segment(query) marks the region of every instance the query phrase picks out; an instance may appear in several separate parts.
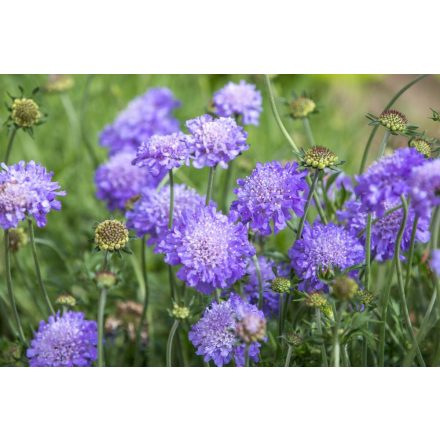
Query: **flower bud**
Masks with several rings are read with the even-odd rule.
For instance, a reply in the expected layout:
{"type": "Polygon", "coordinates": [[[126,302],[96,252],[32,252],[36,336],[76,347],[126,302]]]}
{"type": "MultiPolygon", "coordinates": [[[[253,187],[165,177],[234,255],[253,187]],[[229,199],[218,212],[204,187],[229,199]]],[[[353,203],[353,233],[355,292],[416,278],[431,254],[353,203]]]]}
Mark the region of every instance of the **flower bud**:
{"type": "Polygon", "coordinates": [[[321,146],[313,146],[307,150],[304,154],[302,161],[304,166],[311,167],[317,169],[322,170],[327,167],[330,167],[338,163],[338,156],[329,149],[325,147],[321,146]]]}
{"type": "Polygon", "coordinates": [[[359,289],[358,285],[355,280],[347,276],[338,276],[332,284],[333,294],[335,297],[341,300],[349,300],[353,298],[356,294],[359,289]]]}
{"type": "Polygon", "coordinates": [[[117,280],[116,274],[112,272],[108,271],[101,271],[96,273],[95,277],[96,283],[97,283],[99,287],[106,288],[110,288],[114,286],[116,284],[117,280]]]}
{"type": "Polygon", "coordinates": [[[33,99],[23,98],[15,98],[12,104],[11,113],[11,119],[16,126],[23,128],[29,128],[33,126],[39,122],[41,118],[41,113],[38,105],[33,99]]]}
{"type": "Polygon", "coordinates": [[[290,280],[284,277],[276,277],[276,278],[272,280],[271,286],[271,290],[277,293],[282,294],[288,293],[290,292],[291,284],[290,280]]]}
{"type": "Polygon", "coordinates": [[[307,97],[302,96],[295,99],[290,102],[290,114],[293,119],[300,119],[308,117],[312,113],[316,111],[316,105],[314,101],[307,97]]]}
{"type": "Polygon", "coordinates": [[[409,146],[414,148],[426,157],[426,158],[430,158],[432,154],[432,148],[430,143],[428,143],[425,139],[418,137],[414,138],[412,138],[409,142],[409,146]]]}
{"type": "Polygon", "coordinates": [[[76,305],[76,300],[74,296],[68,293],[63,293],[58,296],[56,300],[56,304],[64,306],[73,307],[76,305]]]}
{"type": "Polygon", "coordinates": [[[380,124],[387,128],[387,129],[393,133],[401,133],[405,131],[407,127],[408,121],[405,115],[398,111],[393,109],[389,109],[381,113],[379,120],[380,124]]]}
{"type": "Polygon", "coordinates": [[[180,306],[176,303],[174,303],[172,312],[172,316],[176,319],[178,319],[182,320],[188,318],[189,314],[190,316],[190,311],[188,307],[182,306],[180,306]]]}
{"type": "Polygon", "coordinates": [[[129,240],[129,234],[127,229],[123,223],[117,220],[107,220],[102,222],[96,227],[95,232],[95,243],[98,249],[101,250],[113,252],[121,249],[125,247],[129,240]]]}

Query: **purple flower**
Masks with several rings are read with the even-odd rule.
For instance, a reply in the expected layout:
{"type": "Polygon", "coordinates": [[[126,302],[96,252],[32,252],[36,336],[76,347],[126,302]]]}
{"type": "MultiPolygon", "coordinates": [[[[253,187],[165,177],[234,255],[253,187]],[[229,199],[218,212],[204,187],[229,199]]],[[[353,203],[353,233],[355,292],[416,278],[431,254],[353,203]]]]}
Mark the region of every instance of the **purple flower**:
{"type": "Polygon", "coordinates": [[[173,229],[169,231],[157,247],[157,251],[165,254],[165,261],[171,265],[182,265],[177,274],[178,278],[184,281],[190,286],[203,293],[208,294],[217,288],[227,288],[244,275],[248,257],[253,255],[255,251],[248,240],[247,231],[244,225],[240,223],[234,223],[235,219],[232,215],[228,217],[216,211],[215,206],[209,206],[195,211],[184,211],[174,224],[173,229]]]}
{"type": "Polygon", "coordinates": [[[322,290],[327,291],[327,286],[319,278],[320,273],[330,270],[344,270],[352,266],[362,263],[364,259],[364,248],[358,239],[343,227],[331,223],[324,225],[316,221],[312,226],[306,224],[301,239],[298,239],[288,253],[291,260],[291,264],[300,280],[299,289],[307,292],[311,292],[315,290],[322,290]]]}
{"type": "Polygon", "coordinates": [[[184,140],[186,136],[181,133],[175,133],[168,135],[154,135],[147,141],[142,143],[137,151],[137,155],[133,162],[140,167],[147,167],[153,175],[157,175],[161,173],[163,169],[169,170],[180,167],[183,164],[189,165],[189,151],[187,145],[184,140]]]}
{"type": "Polygon", "coordinates": [[[368,170],[363,175],[357,176],[358,185],[355,189],[355,192],[365,209],[370,212],[374,212],[381,217],[385,211],[385,202],[398,198],[402,195],[406,196],[410,190],[409,178],[414,167],[425,163],[425,159],[423,155],[412,148],[402,148],[397,150],[394,154],[384,157],[370,166],[368,170]]]}
{"type": "MultiPolygon", "coordinates": [[[[134,204],[133,210],[127,211],[126,215],[127,219],[127,227],[133,229],[139,237],[146,235],[150,236],[149,244],[156,244],[160,238],[164,237],[168,231],[170,196],[170,189],[168,184],[158,191],[155,189],[147,188],[143,190],[140,200],[134,204]]],[[[205,202],[204,198],[197,193],[194,189],[188,188],[184,185],[174,185],[174,206],[173,213],[174,221],[178,222],[184,212],[196,214],[195,213],[204,208],[205,202]]]]}
{"type": "Polygon", "coordinates": [[[84,314],[80,312],[67,311],[61,317],[59,313],[49,317],[48,322],[41,321],[39,327],[26,353],[31,367],[71,367],[75,366],[82,367],[89,366],[97,359],[97,323],[93,321],[84,320],[84,314]]]}
{"type": "Polygon", "coordinates": [[[157,175],[153,175],[148,169],[139,167],[132,165],[134,154],[128,151],[122,151],[110,157],[108,162],[98,167],[95,176],[96,191],[97,198],[106,202],[109,210],[113,210],[117,209],[124,210],[128,201],[134,197],[138,196],[143,188],[155,188],[166,172],[164,168],[157,175]]]}
{"type": "Polygon", "coordinates": [[[230,118],[222,118],[215,119],[209,115],[202,115],[200,117],[187,121],[186,125],[191,134],[185,138],[189,149],[194,157],[193,164],[195,168],[212,167],[218,164],[224,168],[227,168],[227,163],[249,148],[246,142],[247,134],[242,127],[238,126],[234,119],[230,118]]]}
{"type": "Polygon", "coordinates": [[[232,203],[231,210],[236,211],[244,223],[250,222],[251,227],[263,235],[270,235],[272,231],[271,223],[272,221],[275,234],[286,227],[286,222],[292,218],[291,209],[298,217],[302,215],[306,199],[304,194],[308,188],[305,179],[306,171],[299,172],[297,162],[287,163],[284,167],[277,161],[263,164],[257,163],[256,167],[250,176],[237,181],[238,187],[234,191],[238,199],[232,203]]]}
{"type": "Polygon", "coordinates": [[[127,108],[120,113],[112,124],[106,126],[100,135],[100,144],[105,147],[109,148],[111,155],[124,150],[135,152],[139,146],[150,138],[153,134],[170,134],[179,130],[179,123],[172,114],[173,110],[180,106],[180,102],[175,99],[171,91],[166,88],[152,88],[143,95],[135,98],[128,104],[127,108]]]}
{"type": "Polygon", "coordinates": [[[213,103],[216,114],[222,117],[230,117],[241,116],[244,125],[250,124],[254,125],[258,125],[259,121],[259,117],[262,110],[262,99],[261,94],[256,88],[254,84],[248,84],[243,80],[238,84],[231,82],[215,93],[213,99],[213,103]]]}
{"type": "Polygon", "coordinates": [[[437,276],[438,277],[440,277],[440,249],[436,249],[432,251],[431,262],[430,266],[433,271],[437,276]]]}
{"type": "MultiPolygon", "coordinates": [[[[384,261],[393,258],[396,238],[402,222],[404,210],[400,209],[384,216],[378,218],[373,212],[372,218],[373,222],[371,229],[371,247],[372,257],[378,261],[384,261]]],[[[351,201],[346,203],[344,210],[338,212],[338,217],[340,221],[346,222],[347,229],[355,236],[364,231],[360,239],[363,245],[365,245],[366,239],[366,229],[368,213],[363,210],[361,202],[357,201],[351,201]]],[[[408,251],[410,244],[413,224],[415,216],[414,210],[410,205],[407,220],[402,239],[401,246],[402,252],[408,251]]],[[[429,229],[430,221],[429,217],[420,217],[417,225],[416,234],[416,241],[423,243],[428,242],[430,237],[429,229]]],[[[388,202],[385,205],[385,211],[400,205],[400,199],[395,199],[394,203],[388,202]]]]}
{"type": "Polygon", "coordinates": [[[48,171],[42,166],[32,161],[27,163],[20,161],[19,163],[9,166],[3,163],[0,166],[0,225],[3,229],[16,228],[20,221],[24,220],[28,216],[34,217],[37,226],[42,227],[46,225],[46,215],[52,210],[61,210],[61,202],[57,200],[57,196],[63,196],[67,193],[63,191],[59,191],[60,185],[52,180],[53,173],[48,171]]]}
{"type": "MultiPolygon", "coordinates": [[[[260,311],[255,306],[245,302],[238,295],[232,294],[228,300],[220,303],[213,302],[205,311],[202,318],[192,327],[188,335],[189,339],[197,349],[197,354],[203,356],[205,362],[213,361],[216,366],[220,367],[229,363],[234,360],[237,366],[244,366],[245,362],[245,353],[246,345],[239,337],[237,331],[237,326],[244,318],[250,314],[254,314],[264,319],[264,314],[260,311]]],[[[249,358],[255,361],[258,361],[261,343],[255,341],[249,345],[249,358]]]]}
{"type": "Polygon", "coordinates": [[[413,169],[410,180],[411,192],[411,199],[416,212],[421,216],[428,216],[433,207],[440,205],[440,159],[438,158],[431,161],[427,161],[422,165],[413,169]]]}

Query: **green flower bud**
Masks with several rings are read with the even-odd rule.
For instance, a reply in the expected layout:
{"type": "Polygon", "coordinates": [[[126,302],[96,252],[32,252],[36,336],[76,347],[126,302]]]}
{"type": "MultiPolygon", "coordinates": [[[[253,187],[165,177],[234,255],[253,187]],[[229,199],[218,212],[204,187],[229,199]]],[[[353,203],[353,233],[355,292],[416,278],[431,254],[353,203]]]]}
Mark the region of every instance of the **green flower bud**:
{"type": "Polygon", "coordinates": [[[332,284],[332,289],[333,295],[337,298],[341,300],[349,300],[353,298],[356,294],[359,289],[358,285],[355,280],[347,276],[338,276],[332,284]]]}
{"type": "Polygon", "coordinates": [[[317,169],[322,170],[327,167],[330,167],[338,163],[338,156],[329,149],[325,147],[321,146],[313,146],[307,150],[304,154],[302,161],[304,166],[311,167],[317,169]]]}
{"type": "Polygon", "coordinates": [[[23,98],[15,98],[12,104],[11,115],[11,119],[16,126],[23,128],[29,128],[33,126],[39,122],[42,116],[37,103],[33,99],[23,98]]]}
{"type": "Polygon", "coordinates": [[[312,113],[316,111],[316,105],[314,101],[307,97],[302,96],[297,98],[290,102],[290,114],[293,119],[300,119],[308,117],[312,113]]]}
{"type": "Polygon", "coordinates": [[[427,158],[430,158],[432,154],[432,149],[431,144],[426,141],[425,139],[418,137],[414,138],[412,138],[409,143],[409,146],[414,148],[422,154],[427,158]]]}
{"type": "Polygon", "coordinates": [[[379,117],[379,121],[381,125],[382,125],[390,131],[394,133],[401,133],[405,131],[407,127],[408,121],[405,115],[400,112],[396,110],[391,109],[383,112],[379,117]]]}
{"type": "Polygon", "coordinates": [[[117,220],[106,220],[98,225],[95,230],[95,243],[98,249],[113,252],[121,249],[125,247],[129,240],[129,234],[127,229],[123,223],[117,220]]]}
{"type": "Polygon", "coordinates": [[[276,278],[272,280],[271,286],[271,290],[277,293],[281,294],[288,293],[290,292],[291,284],[290,280],[286,278],[282,277],[276,277],[276,278]]]}
{"type": "Polygon", "coordinates": [[[190,314],[190,312],[189,308],[184,306],[180,306],[176,303],[173,304],[173,309],[171,313],[174,318],[182,320],[188,318],[190,314]]]}

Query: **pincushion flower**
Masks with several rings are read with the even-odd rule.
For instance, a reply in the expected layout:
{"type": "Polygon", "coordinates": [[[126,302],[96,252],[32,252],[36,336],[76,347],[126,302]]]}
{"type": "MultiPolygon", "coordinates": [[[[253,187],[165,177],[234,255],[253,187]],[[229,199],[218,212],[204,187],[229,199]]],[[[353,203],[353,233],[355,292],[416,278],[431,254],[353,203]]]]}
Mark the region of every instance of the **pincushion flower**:
{"type": "Polygon", "coordinates": [[[58,314],[49,317],[48,322],[41,321],[38,329],[26,353],[31,367],[71,367],[75,366],[82,367],[89,366],[97,359],[97,323],[93,321],[84,320],[84,313],[69,311],[62,315],[58,314]]]}
{"type": "Polygon", "coordinates": [[[181,133],[175,133],[167,135],[154,135],[147,141],[142,143],[137,152],[136,157],[132,163],[141,167],[146,167],[154,175],[159,175],[163,169],[169,170],[179,167],[184,164],[189,165],[189,150],[187,145],[184,140],[186,136],[181,133]]]}
{"type": "Polygon", "coordinates": [[[170,134],[179,130],[179,123],[172,113],[174,109],[180,106],[180,102],[176,100],[171,91],[166,88],[152,88],[143,95],[137,97],[130,102],[125,110],[120,113],[112,124],[106,126],[100,135],[100,144],[109,149],[111,155],[124,150],[135,152],[139,146],[150,138],[153,134],[170,134]]]}
{"type": "Polygon", "coordinates": [[[208,206],[195,211],[184,211],[174,223],[173,229],[167,233],[157,247],[157,251],[165,254],[165,260],[169,265],[182,265],[177,273],[177,277],[184,281],[190,286],[203,293],[208,294],[217,288],[227,288],[244,275],[248,257],[253,255],[255,251],[248,240],[247,231],[243,224],[233,222],[237,219],[232,216],[228,217],[216,211],[215,206],[208,206]]]}
{"type": "Polygon", "coordinates": [[[410,191],[410,184],[409,179],[414,168],[425,163],[425,157],[413,148],[402,148],[397,150],[394,154],[387,156],[372,164],[366,172],[356,178],[357,184],[355,191],[363,206],[369,212],[375,212],[378,216],[382,216],[386,210],[385,205],[387,201],[400,198],[401,195],[406,196],[410,191]]]}
{"type": "Polygon", "coordinates": [[[147,169],[134,166],[132,162],[135,156],[132,152],[126,151],[122,151],[110,157],[108,162],[98,167],[95,174],[96,195],[98,199],[103,200],[107,203],[108,209],[112,211],[117,209],[124,210],[128,201],[139,195],[144,188],[155,188],[166,172],[165,168],[160,170],[154,175],[147,169]]]}
{"type": "MultiPolygon", "coordinates": [[[[218,303],[214,302],[206,309],[202,317],[191,329],[188,336],[190,340],[197,349],[197,354],[203,356],[205,362],[213,361],[216,366],[220,367],[229,363],[234,359],[236,366],[244,366],[245,362],[245,355],[246,343],[241,340],[238,332],[240,323],[244,320],[249,320],[248,315],[254,315],[260,320],[264,320],[264,314],[260,311],[255,306],[245,302],[238,295],[232,294],[228,300],[223,302],[218,303]]],[[[249,346],[249,358],[255,361],[258,361],[260,347],[260,342],[252,342],[249,346]]],[[[255,333],[259,332],[260,328],[256,326],[255,333]]]]}
{"type": "Polygon", "coordinates": [[[248,84],[243,80],[238,84],[230,82],[225,86],[214,94],[213,101],[214,109],[216,114],[222,117],[231,117],[242,116],[242,124],[246,125],[250,124],[255,125],[259,125],[259,117],[262,110],[262,99],[261,94],[256,88],[254,84],[248,84]]]}
{"type": "Polygon", "coordinates": [[[306,223],[301,239],[298,239],[288,253],[291,260],[291,264],[300,280],[299,289],[308,292],[319,290],[327,291],[328,289],[325,283],[319,279],[319,275],[329,270],[344,270],[350,267],[361,263],[364,259],[365,250],[359,240],[342,226],[336,225],[331,223],[324,225],[316,221],[312,226],[306,223]]]}
{"type": "Polygon", "coordinates": [[[430,266],[434,273],[440,278],[440,249],[436,249],[432,251],[431,260],[430,266]]]}
{"type": "Polygon", "coordinates": [[[247,134],[242,127],[238,126],[234,119],[221,117],[216,119],[209,115],[203,115],[194,119],[187,121],[186,125],[190,133],[185,139],[189,150],[193,156],[193,164],[195,168],[212,167],[219,165],[226,169],[227,163],[249,148],[246,142],[247,134]]]}
{"type": "Polygon", "coordinates": [[[295,161],[282,166],[280,162],[275,161],[263,164],[259,163],[249,177],[237,181],[238,186],[234,191],[238,199],[232,203],[231,210],[236,211],[244,223],[250,223],[251,228],[263,235],[270,235],[272,231],[272,222],[274,233],[278,232],[286,227],[286,222],[292,218],[292,209],[297,216],[302,216],[306,199],[305,194],[308,188],[305,178],[307,171],[298,171],[298,165],[295,161]]]}
{"type": "Polygon", "coordinates": [[[47,221],[46,216],[52,210],[61,210],[61,203],[56,197],[66,195],[65,191],[60,191],[60,185],[52,180],[53,173],[49,172],[42,166],[32,161],[28,162],[20,161],[19,163],[9,166],[3,163],[0,166],[0,225],[3,229],[16,228],[20,222],[28,216],[33,217],[39,227],[45,226],[47,221]]]}
{"type": "Polygon", "coordinates": [[[411,188],[411,201],[418,215],[423,216],[428,216],[432,209],[440,204],[440,159],[436,159],[431,161],[427,161],[421,166],[414,168],[411,175],[409,184],[411,188]]]}
{"type": "MultiPolygon", "coordinates": [[[[151,236],[147,244],[155,244],[166,235],[168,230],[170,199],[170,189],[168,184],[158,191],[155,189],[147,188],[142,191],[141,197],[134,205],[132,210],[126,213],[127,223],[127,227],[134,230],[139,237],[146,235],[151,236]]],[[[191,213],[195,213],[204,207],[206,201],[194,189],[185,187],[187,186],[178,184],[174,186],[174,206],[173,213],[174,221],[179,221],[183,212],[191,213]]]]}

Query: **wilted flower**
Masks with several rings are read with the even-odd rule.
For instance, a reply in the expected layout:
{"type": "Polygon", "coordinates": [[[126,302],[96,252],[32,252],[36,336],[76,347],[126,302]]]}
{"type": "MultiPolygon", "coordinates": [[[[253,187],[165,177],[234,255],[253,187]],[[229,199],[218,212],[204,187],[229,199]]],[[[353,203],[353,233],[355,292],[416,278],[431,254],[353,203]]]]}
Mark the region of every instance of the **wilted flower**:
{"type": "Polygon", "coordinates": [[[305,203],[305,193],[308,188],[305,179],[307,173],[298,171],[298,166],[297,162],[287,163],[284,167],[277,161],[263,164],[257,163],[256,167],[250,176],[237,181],[238,186],[234,191],[238,199],[232,203],[231,210],[237,212],[244,223],[250,223],[251,227],[263,235],[270,235],[272,231],[271,222],[275,233],[285,228],[288,220],[292,218],[291,209],[297,216],[302,216],[305,203]]]}
{"type": "Polygon", "coordinates": [[[125,247],[129,240],[129,234],[127,229],[123,223],[117,220],[106,220],[100,223],[99,223],[95,230],[95,243],[98,249],[111,252],[120,250],[125,247]]]}
{"type": "Polygon", "coordinates": [[[97,359],[97,323],[93,321],[84,320],[84,313],[69,311],[62,315],[58,314],[49,317],[48,322],[41,321],[39,327],[26,353],[31,367],[70,367],[75,366],[82,367],[89,366],[97,359]]]}

